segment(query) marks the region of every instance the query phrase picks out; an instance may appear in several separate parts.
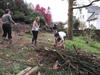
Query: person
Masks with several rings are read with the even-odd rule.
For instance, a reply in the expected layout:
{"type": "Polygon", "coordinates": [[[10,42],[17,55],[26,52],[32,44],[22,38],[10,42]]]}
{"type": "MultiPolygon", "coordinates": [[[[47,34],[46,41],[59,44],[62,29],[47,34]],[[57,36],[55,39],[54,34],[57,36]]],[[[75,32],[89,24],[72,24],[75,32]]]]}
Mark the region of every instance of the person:
{"type": "Polygon", "coordinates": [[[40,24],[40,18],[38,17],[36,17],[35,21],[33,23],[32,31],[33,35],[32,42],[32,47],[33,45],[34,39],[35,41],[35,46],[37,46],[37,42],[38,32],[40,24]]]}
{"type": "Polygon", "coordinates": [[[58,47],[60,48],[62,45],[64,50],[65,48],[65,41],[67,34],[65,32],[61,31],[59,32],[55,33],[54,46],[56,46],[59,41],[62,40],[62,42],[58,47]]]}
{"type": "Polygon", "coordinates": [[[57,26],[54,22],[53,26],[53,30],[54,36],[57,31],[57,26]]]}
{"type": "Polygon", "coordinates": [[[13,45],[12,41],[11,30],[11,23],[16,24],[14,25],[18,25],[12,20],[11,14],[10,16],[10,11],[11,10],[7,9],[6,8],[5,13],[2,17],[2,28],[3,30],[2,41],[0,41],[0,44],[4,44],[3,43],[8,33],[9,42],[12,46],[13,45]]]}

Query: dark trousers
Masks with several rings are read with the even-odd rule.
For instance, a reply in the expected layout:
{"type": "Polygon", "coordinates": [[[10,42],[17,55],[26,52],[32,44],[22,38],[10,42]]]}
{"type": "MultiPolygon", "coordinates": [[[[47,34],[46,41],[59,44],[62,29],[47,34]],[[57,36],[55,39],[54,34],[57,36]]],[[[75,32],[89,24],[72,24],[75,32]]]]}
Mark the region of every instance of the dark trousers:
{"type": "Polygon", "coordinates": [[[38,31],[32,31],[33,35],[32,41],[36,40],[34,41],[36,41],[38,36],[38,31]]]}
{"type": "Polygon", "coordinates": [[[11,39],[12,38],[11,33],[11,25],[9,24],[3,24],[2,28],[4,33],[3,33],[2,37],[6,37],[8,33],[8,38],[11,39]]]}
{"type": "MultiPolygon", "coordinates": [[[[60,38],[56,39],[58,40],[58,42],[62,39],[60,38]]],[[[65,35],[64,40],[66,40],[66,36],[65,35]]]]}

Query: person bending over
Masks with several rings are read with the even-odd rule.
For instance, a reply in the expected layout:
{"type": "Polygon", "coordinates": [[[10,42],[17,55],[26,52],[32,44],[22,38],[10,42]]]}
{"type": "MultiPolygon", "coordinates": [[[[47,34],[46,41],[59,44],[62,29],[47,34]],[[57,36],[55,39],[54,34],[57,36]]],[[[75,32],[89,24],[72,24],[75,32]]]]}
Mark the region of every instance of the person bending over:
{"type": "Polygon", "coordinates": [[[65,42],[66,36],[67,36],[65,32],[61,31],[59,33],[58,31],[55,35],[54,44],[55,47],[59,41],[62,40],[62,42],[58,47],[60,48],[62,45],[64,50],[65,48],[65,42]]]}
{"type": "Polygon", "coordinates": [[[5,13],[2,17],[2,28],[3,30],[2,41],[0,41],[0,44],[4,44],[3,43],[8,33],[8,35],[9,41],[11,45],[13,45],[12,41],[11,30],[11,23],[16,24],[14,25],[18,25],[12,20],[11,14],[10,16],[10,11],[11,10],[7,9],[6,8],[5,13]]]}

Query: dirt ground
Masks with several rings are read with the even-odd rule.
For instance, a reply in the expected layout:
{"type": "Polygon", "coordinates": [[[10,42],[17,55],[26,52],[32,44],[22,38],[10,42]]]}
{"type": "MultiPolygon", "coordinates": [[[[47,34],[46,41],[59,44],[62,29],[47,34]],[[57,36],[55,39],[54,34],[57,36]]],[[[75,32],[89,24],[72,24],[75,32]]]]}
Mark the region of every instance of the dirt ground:
{"type": "MultiPolygon", "coordinates": [[[[77,62],[76,59],[76,58],[80,60],[80,59],[86,62],[87,61],[83,59],[85,59],[89,60],[93,61],[97,59],[98,61],[99,59],[95,54],[95,56],[90,53],[90,54],[86,52],[81,52],[80,50],[77,54],[77,49],[75,52],[73,49],[73,51],[65,49],[65,51],[61,48],[58,49],[56,46],[56,49],[53,45],[53,41],[54,37],[53,33],[47,33],[39,32],[38,41],[38,46],[35,46],[35,44],[32,48],[31,45],[32,35],[29,34],[31,33],[25,34],[25,32],[20,32],[20,34],[15,33],[17,32],[12,32],[12,38],[13,36],[12,40],[14,44],[15,45],[10,45],[7,36],[4,42],[4,44],[0,44],[0,65],[1,63],[0,68],[0,75],[1,75],[1,72],[4,75],[8,75],[8,73],[8,72],[13,74],[9,74],[10,75],[14,74],[15,71],[17,71],[16,74],[20,72],[22,70],[24,69],[22,69],[16,70],[16,65],[17,63],[17,68],[19,63],[21,64],[21,68],[23,64],[23,66],[27,66],[34,67],[38,65],[38,63],[44,64],[43,65],[41,72],[44,74],[42,75],[66,75],[66,70],[67,70],[70,63],[69,64],[68,66],[67,61],[65,61],[64,62],[61,60],[65,60],[62,58],[66,57],[66,60],[70,59],[69,60],[74,64],[74,66],[80,65],[79,66],[84,68],[84,66],[87,67],[83,64],[82,64],[83,66],[82,67],[78,60],[77,62]],[[59,65],[64,67],[63,68],[61,67],[58,69],[57,70],[57,71],[61,71],[65,72],[65,74],[49,74],[54,71],[53,68],[53,67],[55,64],[57,60],[61,62],[59,63],[63,65],[59,65]],[[64,65],[64,64],[67,66],[66,68],[64,65]],[[63,56],[61,55],[64,54],[63,56]],[[53,49],[53,53],[52,51],[53,49]],[[78,54],[79,52],[79,56],[78,54]],[[55,54],[56,53],[58,54],[55,54]],[[59,54],[60,53],[62,54],[59,54]]],[[[0,41],[2,38],[2,34],[0,34],[0,41]]],[[[74,69],[73,65],[71,66],[72,70],[74,69]]],[[[57,64],[56,69],[57,67],[57,66],[60,67],[57,64]]],[[[90,61],[89,61],[89,65],[90,65],[90,61]]],[[[76,75],[75,73],[72,75],[76,75]]],[[[96,67],[98,65],[97,63],[96,67]]],[[[82,74],[85,75],[87,74],[82,74]]],[[[81,73],[80,75],[82,75],[81,73]]],[[[95,75],[94,73],[93,75],[95,75]]],[[[98,75],[97,73],[96,75],[98,75]]],[[[67,74],[68,75],[68,72],[67,74]]]]}
{"type": "MultiPolygon", "coordinates": [[[[38,42],[38,46],[35,46],[31,47],[31,38],[26,38],[27,35],[24,33],[23,32],[24,36],[19,36],[15,35],[14,31],[12,34],[13,39],[12,37],[12,40],[14,44],[12,47],[9,43],[8,37],[7,36],[3,44],[0,44],[0,58],[1,56],[0,60],[4,61],[5,62],[9,62],[13,64],[15,61],[23,63],[23,60],[26,64],[27,65],[33,65],[33,63],[37,63],[34,65],[38,65],[36,64],[41,61],[41,63],[43,63],[45,67],[49,66],[49,67],[51,66],[52,68],[56,60],[55,56],[51,55],[45,51],[45,47],[48,48],[54,48],[54,46],[49,44],[43,42],[45,42],[52,41],[53,43],[53,38],[54,38],[52,34],[47,35],[49,34],[47,34],[39,33],[39,37],[38,40],[39,38],[38,42]],[[51,59],[54,58],[54,60],[51,59]],[[51,38],[49,37],[52,36],[51,38]]],[[[0,34],[0,41],[2,38],[2,34],[0,34]]],[[[6,66],[10,67],[9,66],[11,67],[12,65],[7,66],[9,65],[6,66]]],[[[31,34],[30,36],[32,36],[31,34]]]]}

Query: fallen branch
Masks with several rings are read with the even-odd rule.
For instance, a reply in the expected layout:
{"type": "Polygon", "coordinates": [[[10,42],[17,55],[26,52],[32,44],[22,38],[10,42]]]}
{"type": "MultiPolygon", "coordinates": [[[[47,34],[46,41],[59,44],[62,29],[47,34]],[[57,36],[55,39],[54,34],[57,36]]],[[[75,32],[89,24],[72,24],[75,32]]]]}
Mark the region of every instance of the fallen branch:
{"type": "Polygon", "coordinates": [[[77,54],[78,56],[79,54],[74,44],[73,46],[77,54]]]}
{"type": "MultiPolygon", "coordinates": [[[[74,69],[76,71],[77,75],[80,75],[78,74],[83,75],[88,75],[86,74],[95,75],[99,75],[100,65],[100,59],[96,55],[96,53],[94,57],[94,54],[86,52],[85,50],[84,53],[81,49],[79,52],[73,44],[73,46],[75,50],[76,51],[72,50],[66,50],[62,51],[59,47],[58,49],[56,48],[47,48],[43,49],[42,53],[43,52],[44,53],[45,52],[47,57],[52,56],[52,60],[56,61],[57,63],[57,59],[58,60],[60,64],[59,67],[61,67],[61,69],[65,70],[69,68],[73,70],[74,69]],[[54,59],[53,57],[54,55],[54,59]]],[[[58,67],[56,63],[55,64],[53,68],[58,69],[58,67]]]]}
{"type": "Polygon", "coordinates": [[[25,74],[26,75],[33,75],[38,71],[40,67],[38,66],[35,67],[25,74]]]}
{"type": "Polygon", "coordinates": [[[23,75],[32,69],[33,68],[29,67],[19,73],[18,75],[23,75]]]}

